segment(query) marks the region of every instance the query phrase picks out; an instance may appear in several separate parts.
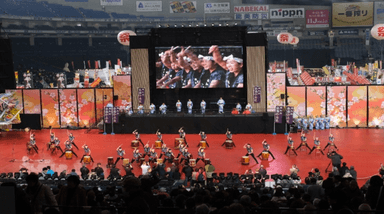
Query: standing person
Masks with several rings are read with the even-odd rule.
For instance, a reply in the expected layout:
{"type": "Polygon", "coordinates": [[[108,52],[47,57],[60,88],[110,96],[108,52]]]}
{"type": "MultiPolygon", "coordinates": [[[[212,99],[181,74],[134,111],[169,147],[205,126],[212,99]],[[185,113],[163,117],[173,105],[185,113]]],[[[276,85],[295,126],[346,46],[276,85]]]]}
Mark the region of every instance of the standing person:
{"type": "Polygon", "coordinates": [[[39,178],[37,174],[32,172],[26,178],[27,187],[25,191],[28,198],[31,204],[33,211],[33,213],[43,213],[43,207],[50,206],[58,206],[58,204],[52,191],[48,186],[39,182],[39,178]]]}
{"type": "Polygon", "coordinates": [[[89,147],[88,147],[85,143],[82,147],[84,151],[84,153],[80,161],[81,164],[85,156],[89,156],[92,162],[94,162],[94,161],[91,155],[91,151],[89,147]]]}
{"type": "Polygon", "coordinates": [[[171,149],[167,149],[169,150],[165,153],[164,164],[168,159],[168,162],[172,163],[171,162],[173,161],[174,157],[174,155],[171,149]]]}
{"type": "MultiPolygon", "coordinates": [[[[144,159],[147,154],[149,157],[150,153],[151,147],[149,147],[149,142],[147,142],[143,149],[144,149],[144,152],[143,157],[144,159]]],[[[153,149],[153,144],[152,147],[153,149]]]]}
{"type": "Polygon", "coordinates": [[[168,150],[167,146],[165,145],[167,144],[162,144],[160,157],[158,158],[161,158],[164,154],[165,156],[165,154],[168,150]]]}
{"type": "Polygon", "coordinates": [[[142,165],[141,166],[142,171],[142,175],[147,175],[148,173],[148,171],[150,167],[148,163],[148,162],[143,161],[142,165]]]}
{"type": "Polygon", "coordinates": [[[73,154],[74,155],[77,157],[79,157],[77,155],[74,151],[72,145],[68,142],[70,141],[66,141],[65,144],[65,151],[61,154],[60,158],[65,155],[65,154],[67,151],[71,151],[73,154]]]}
{"type": "Polygon", "coordinates": [[[125,111],[127,115],[128,113],[128,116],[131,116],[133,113],[132,106],[131,105],[127,105],[125,111]]]}
{"type": "Polygon", "coordinates": [[[219,108],[218,113],[220,114],[224,113],[224,108],[225,102],[221,96],[220,98],[217,103],[217,104],[219,108]]]}
{"type": "Polygon", "coordinates": [[[332,146],[336,149],[338,150],[338,149],[334,142],[334,137],[332,133],[331,134],[331,130],[329,136],[329,141],[323,150],[325,151],[325,150],[329,145],[331,149],[331,145],[332,146]]]}
{"type": "Polygon", "coordinates": [[[55,140],[56,138],[54,132],[52,132],[52,127],[50,130],[50,142],[48,143],[48,147],[47,151],[50,150],[50,146],[53,144],[55,144],[55,140]]]}
{"type": "Polygon", "coordinates": [[[156,106],[152,103],[151,102],[150,109],[150,114],[155,114],[156,112],[156,106]]]}
{"type": "Polygon", "coordinates": [[[75,137],[74,138],[73,133],[69,133],[68,138],[69,136],[69,142],[75,147],[79,150],[78,146],[76,145],[74,141],[75,137]]]}
{"type": "Polygon", "coordinates": [[[167,105],[166,107],[165,103],[161,103],[163,104],[159,107],[159,111],[160,109],[161,114],[166,114],[167,109],[167,105]]]}
{"type": "Polygon", "coordinates": [[[313,115],[311,115],[308,120],[309,121],[308,128],[311,132],[312,131],[314,126],[314,120],[312,116],[313,115]]]}
{"type": "Polygon", "coordinates": [[[149,162],[153,161],[152,162],[154,163],[157,162],[157,156],[158,158],[156,151],[155,153],[155,149],[152,148],[149,153],[149,162]]]}
{"type": "Polygon", "coordinates": [[[263,151],[256,157],[260,157],[262,154],[262,152],[267,152],[271,155],[274,160],[275,158],[271,151],[270,150],[270,146],[267,142],[265,138],[262,143],[263,147],[263,151]]]}
{"type": "Polygon", "coordinates": [[[303,129],[302,128],[301,135],[301,142],[300,146],[296,148],[296,150],[300,149],[303,145],[306,146],[310,151],[311,149],[308,144],[307,141],[307,136],[306,138],[304,131],[303,133],[303,129]]]}
{"type": "Polygon", "coordinates": [[[182,126],[178,131],[179,133],[179,137],[183,139],[184,139],[184,141],[186,145],[186,147],[189,147],[187,142],[186,139],[186,134],[182,126]]]}
{"type": "Polygon", "coordinates": [[[310,155],[315,149],[319,149],[320,152],[324,155],[324,154],[320,147],[320,142],[319,138],[314,135],[314,145],[312,149],[309,153],[310,155]]]}
{"type": "Polygon", "coordinates": [[[179,99],[176,104],[176,106],[177,112],[181,112],[182,106],[182,104],[179,99]]]}
{"type": "Polygon", "coordinates": [[[185,176],[184,185],[186,187],[188,183],[188,181],[190,181],[192,177],[192,174],[193,170],[191,166],[190,167],[188,162],[183,168],[182,171],[183,172],[185,176]]]}
{"type": "Polygon", "coordinates": [[[38,147],[36,146],[36,142],[34,136],[32,135],[30,136],[30,140],[31,141],[27,142],[27,149],[29,153],[31,149],[34,149],[35,152],[38,153],[38,147]]]}
{"type": "Polygon", "coordinates": [[[252,112],[252,105],[249,103],[248,103],[245,108],[247,110],[251,112],[252,112]]]}
{"type": "Polygon", "coordinates": [[[157,139],[157,141],[161,141],[162,146],[164,143],[163,141],[161,131],[160,133],[158,129],[156,133],[157,139]]]}
{"type": "Polygon", "coordinates": [[[203,99],[200,104],[201,113],[204,114],[205,114],[206,107],[206,103],[203,99]]]}
{"type": "Polygon", "coordinates": [[[134,161],[139,162],[141,157],[142,157],[142,156],[141,152],[140,154],[138,148],[137,148],[133,151],[133,155],[132,162],[134,161]]]}
{"type": "Polygon", "coordinates": [[[196,160],[196,165],[200,159],[201,160],[204,162],[205,162],[205,155],[204,148],[200,147],[198,150],[198,158],[196,160]]]}
{"type": "Polygon", "coordinates": [[[212,186],[213,184],[213,179],[212,175],[215,170],[215,168],[211,163],[211,161],[207,161],[207,164],[205,165],[205,169],[207,180],[207,184],[208,186],[212,186]]]}
{"type": "Polygon", "coordinates": [[[81,178],[84,180],[88,179],[90,170],[89,170],[85,165],[84,163],[80,169],[81,174],[81,178]]]}
{"type": "Polygon", "coordinates": [[[102,180],[104,179],[104,171],[102,167],[101,168],[101,163],[97,163],[97,165],[94,170],[96,174],[97,177],[102,180]]]}
{"type": "Polygon", "coordinates": [[[56,196],[58,203],[59,206],[63,206],[62,209],[62,213],[66,214],[73,213],[82,213],[83,209],[83,206],[87,205],[86,204],[86,193],[85,189],[79,186],[80,185],[80,181],[79,177],[74,175],[70,175],[66,180],[67,181],[67,185],[62,187],[59,192],[57,196],[56,196]]]}
{"type": "Polygon", "coordinates": [[[251,155],[253,159],[254,159],[257,164],[258,164],[258,162],[254,155],[253,151],[253,147],[252,149],[251,144],[248,143],[244,145],[243,148],[244,148],[248,151],[247,152],[244,156],[248,156],[251,155]]]}
{"type": "Polygon", "coordinates": [[[297,156],[297,153],[296,152],[293,144],[294,142],[290,136],[289,135],[291,134],[288,134],[287,141],[288,139],[288,143],[287,148],[284,154],[288,154],[287,153],[289,150],[290,149],[293,151],[296,156],[297,156]]]}
{"type": "Polygon", "coordinates": [[[187,103],[188,113],[188,114],[192,114],[193,103],[190,98],[187,103]]]}
{"type": "Polygon", "coordinates": [[[193,156],[189,153],[187,148],[184,148],[183,152],[182,153],[183,156],[180,160],[180,165],[185,159],[185,163],[189,164],[189,161],[192,157],[193,156]]]}
{"type": "Polygon", "coordinates": [[[141,143],[144,148],[144,145],[140,137],[140,135],[137,130],[138,129],[135,130],[131,133],[135,135],[135,139],[141,143]]]}
{"type": "MultiPolygon", "coordinates": [[[[234,147],[236,147],[232,139],[232,135],[231,130],[230,132],[228,128],[227,127],[226,136],[226,140],[230,140],[232,143],[234,147]]],[[[223,146],[227,143],[225,141],[221,146],[223,146]]]]}
{"type": "Polygon", "coordinates": [[[126,152],[122,149],[121,145],[122,147],[122,144],[116,149],[118,157],[117,158],[114,164],[115,165],[117,165],[118,162],[121,158],[123,161],[125,153],[126,152]]]}
{"type": "Polygon", "coordinates": [[[239,115],[242,109],[242,107],[240,103],[237,103],[236,108],[238,112],[239,115]]]}
{"type": "MultiPolygon", "coordinates": [[[[209,146],[209,145],[207,141],[207,134],[206,136],[205,132],[201,131],[199,134],[201,137],[201,141],[205,141],[207,145],[208,148],[209,146]]],[[[198,147],[201,145],[199,144],[197,147],[198,147]]]]}
{"type": "Polygon", "coordinates": [[[337,151],[332,151],[332,152],[327,154],[327,157],[331,159],[332,163],[332,166],[338,168],[336,169],[340,170],[341,164],[341,159],[344,159],[342,158],[344,157],[339,154],[335,152],[337,151]]]}
{"type": "Polygon", "coordinates": [[[144,106],[140,103],[137,110],[137,113],[143,115],[144,113],[144,106]]]}

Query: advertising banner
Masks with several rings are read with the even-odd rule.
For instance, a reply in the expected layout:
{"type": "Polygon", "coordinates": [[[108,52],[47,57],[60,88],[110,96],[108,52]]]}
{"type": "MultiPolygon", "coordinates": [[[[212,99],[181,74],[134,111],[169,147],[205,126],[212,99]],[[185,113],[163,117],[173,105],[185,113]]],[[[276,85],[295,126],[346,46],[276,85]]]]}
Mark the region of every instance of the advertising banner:
{"type": "Polygon", "coordinates": [[[157,12],[162,11],[162,1],[136,1],[136,11],[139,12],[157,12]]]}
{"type": "Polygon", "coordinates": [[[270,19],[284,19],[301,18],[305,18],[304,13],[305,15],[305,9],[303,8],[279,8],[275,9],[270,9],[270,19]]]}
{"type": "Polygon", "coordinates": [[[118,123],[119,121],[119,108],[120,107],[117,106],[113,107],[113,118],[112,116],[113,120],[113,123],[118,123]]]}
{"type": "Polygon", "coordinates": [[[123,0],[100,0],[101,4],[101,6],[119,6],[123,5],[123,0]]]}
{"type": "Polygon", "coordinates": [[[107,125],[108,124],[112,122],[113,107],[105,107],[104,117],[104,121],[107,125]]]}
{"type": "Polygon", "coordinates": [[[333,3],[332,10],[332,23],[333,27],[339,27],[362,26],[373,26],[373,2],[352,2],[350,3],[333,3]]]}
{"type": "Polygon", "coordinates": [[[269,17],[268,12],[269,14],[269,5],[251,5],[247,6],[234,6],[234,19],[237,20],[255,20],[268,19],[269,17]]]}
{"type": "Polygon", "coordinates": [[[329,26],[329,11],[327,10],[307,10],[306,13],[306,28],[328,28],[329,26]]]}
{"type": "Polygon", "coordinates": [[[384,2],[375,2],[374,9],[374,25],[379,24],[380,24],[384,23],[384,2]]]}
{"type": "Polygon", "coordinates": [[[285,107],[281,106],[276,106],[275,117],[275,123],[280,123],[284,122],[282,121],[283,113],[283,108],[285,107]]]}
{"type": "Polygon", "coordinates": [[[138,96],[139,104],[144,104],[145,98],[145,88],[139,88],[138,91],[138,96]]]}
{"type": "Polygon", "coordinates": [[[221,2],[219,3],[204,3],[204,13],[230,13],[230,2],[221,2]]]}
{"type": "Polygon", "coordinates": [[[292,124],[293,120],[294,107],[292,106],[287,106],[286,109],[286,123],[288,124],[292,124]]]}
{"type": "Polygon", "coordinates": [[[171,1],[170,4],[170,13],[196,13],[197,11],[196,1],[171,1]]]}
{"type": "Polygon", "coordinates": [[[260,103],[261,99],[261,87],[257,86],[254,86],[253,95],[253,99],[254,103],[260,103]]]}

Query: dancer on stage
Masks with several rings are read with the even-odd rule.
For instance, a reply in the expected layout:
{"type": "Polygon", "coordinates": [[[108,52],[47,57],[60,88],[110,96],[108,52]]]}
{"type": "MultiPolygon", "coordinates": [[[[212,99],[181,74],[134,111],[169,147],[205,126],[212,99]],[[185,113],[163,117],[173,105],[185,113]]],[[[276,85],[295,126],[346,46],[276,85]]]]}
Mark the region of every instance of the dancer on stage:
{"type": "Polygon", "coordinates": [[[144,106],[141,104],[139,104],[137,111],[137,113],[142,115],[143,113],[144,115],[144,106]]]}
{"type": "Polygon", "coordinates": [[[177,112],[181,112],[182,106],[182,104],[179,99],[176,104],[176,106],[177,112]]]}
{"type": "Polygon", "coordinates": [[[239,102],[236,106],[236,108],[239,114],[240,114],[240,113],[242,109],[242,107],[240,103],[239,102]]]}
{"type": "Polygon", "coordinates": [[[185,162],[189,163],[189,160],[192,159],[192,155],[189,153],[187,148],[184,148],[183,152],[182,153],[183,156],[180,160],[180,165],[185,159],[185,162]]]}
{"type": "Polygon", "coordinates": [[[159,107],[159,111],[160,109],[161,114],[166,114],[167,109],[167,105],[166,107],[165,103],[161,103],[163,104],[159,107]]]}
{"type": "Polygon", "coordinates": [[[179,152],[176,158],[177,158],[181,157],[179,156],[183,154],[185,149],[187,149],[185,145],[184,144],[180,144],[179,147],[179,152]]]}
{"type": "MultiPolygon", "coordinates": [[[[205,141],[207,145],[208,148],[209,146],[209,145],[207,141],[207,135],[204,133],[206,132],[200,131],[199,135],[201,136],[201,141],[205,141]]],[[[200,143],[199,143],[197,147],[200,147],[200,143]]]]}
{"type": "Polygon", "coordinates": [[[155,149],[152,148],[150,151],[149,156],[149,162],[153,162],[153,163],[157,162],[157,156],[158,158],[156,151],[155,153],[155,149]]]}
{"type": "Polygon", "coordinates": [[[193,103],[190,98],[187,103],[188,113],[188,114],[192,114],[193,107],[193,103]]]}
{"type": "Polygon", "coordinates": [[[65,144],[65,150],[60,157],[60,158],[65,155],[65,154],[67,151],[71,151],[73,154],[74,155],[77,157],[79,157],[77,155],[73,150],[72,144],[68,141],[66,141],[65,144]]]}
{"type": "Polygon", "coordinates": [[[89,156],[92,162],[94,162],[94,161],[91,155],[91,151],[89,147],[85,144],[81,147],[84,149],[84,154],[81,159],[80,162],[81,164],[85,156],[89,156]]]}
{"type": "Polygon", "coordinates": [[[125,152],[122,148],[121,146],[124,144],[122,144],[116,149],[118,157],[117,158],[115,162],[115,164],[116,166],[118,162],[121,158],[123,161],[125,153],[125,152]]]}
{"type": "Polygon", "coordinates": [[[182,126],[178,131],[179,133],[179,137],[183,139],[184,139],[184,143],[186,144],[186,147],[190,147],[189,146],[186,140],[186,134],[182,126]]]}
{"type": "Polygon", "coordinates": [[[232,143],[234,147],[236,147],[232,139],[232,135],[231,130],[230,132],[228,128],[227,127],[226,137],[226,141],[220,146],[224,146],[225,145],[227,140],[230,140],[232,143]]]}
{"type": "Polygon", "coordinates": [[[135,162],[139,162],[141,157],[143,156],[141,155],[143,154],[139,153],[139,149],[137,147],[135,150],[134,148],[132,162],[137,161],[135,162]]]}
{"type": "MultiPolygon", "coordinates": [[[[69,133],[68,138],[69,136],[69,142],[75,147],[79,150],[78,146],[75,144],[74,140],[75,138],[72,133],[69,133]]],[[[67,129],[67,133],[68,135],[68,131],[67,129]]]]}
{"type": "Polygon", "coordinates": [[[251,155],[253,159],[254,159],[257,164],[258,164],[258,162],[254,155],[253,148],[252,149],[251,144],[248,143],[244,145],[243,148],[244,148],[248,151],[247,152],[245,156],[247,156],[251,155]]]}
{"type": "Polygon", "coordinates": [[[271,151],[270,152],[270,147],[265,138],[262,143],[263,147],[263,151],[256,157],[260,157],[261,156],[263,152],[267,152],[271,155],[274,160],[275,158],[271,151]]]}
{"type": "Polygon", "coordinates": [[[167,149],[169,150],[165,153],[164,157],[165,155],[164,162],[168,160],[168,162],[172,162],[174,158],[174,153],[173,155],[172,149],[167,149]]]}
{"type": "Polygon", "coordinates": [[[312,149],[309,153],[310,155],[315,149],[319,149],[320,152],[324,155],[324,154],[320,147],[320,141],[318,137],[317,138],[315,134],[314,137],[314,145],[312,149]]]}
{"type": "Polygon", "coordinates": [[[296,156],[298,156],[296,152],[293,143],[294,145],[294,142],[290,136],[289,137],[290,133],[289,133],[287,138],[288,142],[287,148],[284,154],[288,154],[287,153],[289,150],[290,149],[293,151],[296,156]]]}
{"type": "Polygon", "coordinates": [[[334,149],[337,149],[338,151],[338,149],[334,142],[334,137],[332,133],[331,134],[331,130],[330,129],[329,140],[329,141],[323,150],[324,152],[325,150],[328,146],[332,146],[336,148],[334,149]]]}
{"type": "Polygon", "coordinates": [[[156,112],[156,106],[152,103],[151,102],[150,109],[150,114],[155,114],[156,112]]]}
{"type": "Polygon", "coordinates": [[[221,96],[217,103],[218,107],[219,107],[218,112],[220,114],[224,113],[224,108],[225,102],[221,96]]]}
{"type": "Polygon", "coordinates": [[[201,113],[204,114],[205,114],[206,107],[206,103],[203,99],[200,104],[201,113]]]}
{"type": "Polygon", "coordinates": [[[196,165],[200,159],[201,160],[205,163],[205,155],[204,148],[200,147],[198,150],[198,158],[196,160],[196,165]]]}
{"type": "Polygon", "coordinates": [[[308,144],[307,141],[307,137],[306,137],[304,132],[302,128],[301,135],[301,142],[300,146],[296,148],[296,150],[300,149],[303,145],[306,146],[310,151],[311,149],[308,144]]]}
{"type": "Polygon", "coordinates": [[[143,159],[147,154],[149,157],[150,153],[151,148],[149,146],[149,143],[148,141],[144,147],[144,150],[143,159]]]}
{"type": "Polygon", "coordinates": [[[135,135],[135,139],[141,143],[144,148],[144,145],[140,137],[140,135],[137,130],[138,129],[134,130],[132,133],[135,135]]]}
{"type": "Polygon", "coordinates": [[[30,135],[30,139],[28,143],[27,141],[27,149],[29,153],[31,149],[34,149],[35,152],[38,153],[38,148],[36,144],[35,137],[34,139],[34,134],[31,133],[30,135]]]}
{"type": "Polygon", "coordinates": [[[55,138],[56,140],[54,132],[52,132],[52,127],[50,130],[50,143],[49,141],[47,151],[50,150],[51,145],[54,144],[55,144],[55,138]]]}
{"type": "Polygon", "coordinates": [[[157,141],[161,141],[162,146],[164,143],[163,141],[161,131],[160,133],[158,129],[156,133],[157,139],[157,141]]]}
{"type": "Polygon", "coordinates": [[[60,146],[60,140],[56,137],[55,136],[54,145],[55,143],[55,147],[56,148],[52,149],[51,153],[52,153],[57,149],[61,151],[63,153],[64,153],[61,147],[60,146]]]}
{"type": "Polygon", "coordinates": [[[168,149],[165,143],[164,143],[161,148],[161,153],[159,158],[161,158],[164,154],[165,156],[165,154],[168,150],[168,149]]]}

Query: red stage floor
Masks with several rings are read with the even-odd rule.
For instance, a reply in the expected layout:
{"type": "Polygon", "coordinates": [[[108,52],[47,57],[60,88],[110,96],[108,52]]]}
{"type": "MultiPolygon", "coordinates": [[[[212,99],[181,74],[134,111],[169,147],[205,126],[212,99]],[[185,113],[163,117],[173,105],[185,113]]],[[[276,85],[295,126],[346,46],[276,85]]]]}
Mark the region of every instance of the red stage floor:
{"type": "MultiPolygon", "coordinates": [[[[37,144],[40,149],[38,154],[27,155],[26,144],[29,138],[29,133],[14,131],[0,137],[1,148],[0,153],[0,172],[15,172],[24,166],[31,172],[40,172],[42,168],[49,165],[55,171],[60,172],[65,169],[69,171],[74,168],[78,173],[81,166],[80,159],[83,153],[81,146],[86,143],[90,146],[95,163],[88,165],[91,169],[95,167],[97,162],[101,162],[104,168],[106,166],[108,157],[117,157],[116,148],[122,144],[128,158],[132,158],[131,142],[135,137],[131,134],[105,135],[99,134],[97,130],[93,130],[85,135],[85,130],[72,130],[76,143],[80,149],[77,153],[79,157],[67,161],[65,157],[59,158],[60,154],[52,155],[46,148],[46,144],[49,140],[49,130],[35,131],[37,144]]],[[[308,152],[298,151],[298,157],[283,154],[287,145],[287,136],[282,134],[277,135],[265,134],[234,134],[233,139],[237,147],[230,150],[220,146],[225,141],[225,135],[207,134],[210,147],[206,151],[206,157],[210,159],[215,167],[217,173],[222,172],[244,173],[248,168],[255,169],[261,164],[256,164],[254,160],[250,157],[250,165],[241,165],[240,159],[247,151],[242,147],[246,143],[251,143],[256,156],[262,149],[261,140],[266,139],[271,146],[271,151],[277,160],[271,158],[267,161],[258,160],[267,170],[269,174],[289,174],[289,169],[295,163],[300,169],[299,176],[304,178],[313,167],[319,168],[323,176],[330,161],[326,156],[312,154],[308,156],[308,152]]],[[[384,134],[384,129],[332,129],[335,138],[335,142],[339,149],[339,153],[344,157],[343,161],[349,166],[353,165],[357,171],[358,181],[360,186],[365,183],[368,178],[378,172],[384,148],[381,141],[384,134]]],[[[189,150],[195,158],[197,154],[197,144],[201,137],[196,134],[189,134],[187,129],[187,140],[190,146],[189,150]]],[[[65,148],[63,144],[67,137],[67,130],[56,129],[54,132],[61,142],[61,147],[65,148]]],[[[329,130],[323,131],[315,131],[322,143],[322,149],[327,143],[329,130]]],[[[162,136],[165,143],[169,146],[174,144],[174,138],[179,136],[175,134],[167,134],[162,136]]],[[[149,140],[151,146],[156,139],[155,134],[140,134],[144,144],[149,140]]],[[[290,134],[298,147],[300,139],[300,133],[290,134]]],[[[307,136],[310,148],[312,147],[314,132],[309,132],[307,136]]],[[[133,164],[135,175],[141,175],[141,169],[138,164],[133,164]]],[[[197,166],[203,166],[203,162],[199,162],[197,166]]],[[[174,154],[178,154],[178,150],[174,150],[174,154]]],[[[118,168],[122,168],[120,160],[118,168]]],[[[110,173],[105,169],[107,175],[110,173]]],[[[123,176],[126,173],[122,171],[123,176]]]]}

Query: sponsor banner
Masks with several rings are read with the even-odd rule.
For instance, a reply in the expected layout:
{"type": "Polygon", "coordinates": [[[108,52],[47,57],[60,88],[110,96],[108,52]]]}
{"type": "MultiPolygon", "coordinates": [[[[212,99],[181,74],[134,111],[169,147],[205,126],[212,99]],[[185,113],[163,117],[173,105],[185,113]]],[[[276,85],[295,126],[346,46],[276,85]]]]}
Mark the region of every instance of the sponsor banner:
{"type": "Polygon", "coordinates": [[[105,107],[104,120],[106,124],[108,124],[112,122],[113,107],[105,107]]]}
{"type": "Polygon", "coordinates": [[[326,36],[327,35],[327,31],[326,30],[324,31],[310,31],[306,32],[308,33],[308,36],[326,36]]]}
{"type": "Polygon", "coordinates": [[[275,9],[270,9],[270,19],[286,19],[301,18],[305,18],[305,9],[303,8],[279,8],[275,9]]]}
{"type": "Polygon", "coordinates": [[[253,95],[253,99],[254,103],[260,103],[261,99],[261,87],[257,86],[254,86],[253,95]]]}
{"type": "Polygon", "coordinates": [[[170,13],[196,13],[197,11],[196,1],[171,1],[170,4],[170,13]]]}
{"type": "Polygon", "coordinates": [[[374,9],[374,25],[379,24],[380,24],[384,23],[384,2],[375,2],[374,9]]]}
{"type": "Polygon", "coordinates": [[[286,123],[288,124],[292,124],[293,120],[294,107],[292,106],[287,106],[286,109],[286,123]]]}
{"type": "Polygon", "coordinates": [[[306,28],[328,28],[329,26],[329,11],[327,10],[307,10],[306,13],[306,28]]]}
{"type": "Polygon", "coordinates": [[[248,6],[234,6],[234,13],[247,13],[264,12],[268,13],[269,11],[269,5],[252,5],[248,6]]]}
{"type": "Polygon", "coordinates": [[[119,121],[119,113],[120,107],[116,106],[114,107],[113,108],[113,118],[112,116],[113,120],[113,123],[118,123],[119,121]]]}
{"type": "Polygon", "coordinates": [[[162,11],[162,1],[136,1],[136,11],[139,12],[155,12],[162,11]]]}
{"type": "Polygon", "coordinates": [[[237,20],[257,20],[268,19],[268,13],[246,13],[244,14],[240,13],[236,13],[238,14],[234,14],[234,19],[237,20]]]}
{"type": "Polygon", "coordinates": [[[101,4],[101,6],[119,6],[123,5],[123,0],[100,0],[101,4]]]}
{"type": "Polygon", "coordinates": [[[275,117],[275,123],[280,123],[284,122],[282,121],[283,113],[283,108],[285,107],[281,106],[276,106],[275,117]]]}
{"type": "Polygon", "coordinates": [[[145,88],[138,88],[138,96],[139,104],[144,104],[145,98],[145,88]]]}
{"type": "Polygon", "coordinates": [[[338,33],[340,35],[358,35],[359,31],[358,29],[350,29],[348,30],[339,30],[338,33]]]}
{"type": "Polygon", "coordinates": [[[221,2],[219,3],[204,3],[204,13],[230,13],[230,2],[221,2]]]}
{"type": "Polygon", "coordinates": [[[373,2],[352,2],[350,3],[333,3],[332,10],[332,23],[333,27],[338,27],[361,26],[373,26],[373,2]]]}

